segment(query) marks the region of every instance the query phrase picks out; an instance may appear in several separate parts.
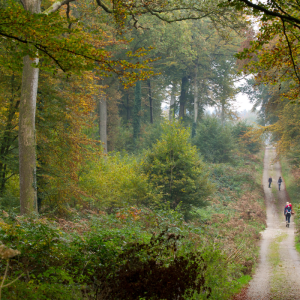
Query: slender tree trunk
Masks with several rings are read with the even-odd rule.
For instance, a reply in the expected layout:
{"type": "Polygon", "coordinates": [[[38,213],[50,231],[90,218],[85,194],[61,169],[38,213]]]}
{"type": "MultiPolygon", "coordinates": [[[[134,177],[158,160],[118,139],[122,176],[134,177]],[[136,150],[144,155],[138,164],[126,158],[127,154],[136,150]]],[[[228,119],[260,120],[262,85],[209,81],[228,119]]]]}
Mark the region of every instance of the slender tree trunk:
{"type": "Polygon", "coordinates": [[[187,76],[183,76],[185,77],[182,77],[181,92],[179,102],[180,107],[179,110],[179,118],[184,118],[185,114],[185,104],[186,100],[187,92],[188,79],[187,76]]]}
{"type": "Polygon", "coordinates": [[[99,104],[99,131],[100,139],[102,143],[104,149],[104,153],[107,153],[107,106],[106,95],[103,95],[103,97],[101,97],[99,104]]]}
{"type": "Polygon", "coordinates": [[[6,175],[6,171],[7,165],[5,164],[1,166],[1,176],[0,181],[1,179],[0,192],[0,196],[3,196],[5,189],[6,177],[5,179],[6,175]]]}
{"type": "Polygon", "coordinates": [[[194,87],[194,121],[192,127],[192,136],[193,138],[196,134],[196,129],[198,114],[198,69],[196,64],[195,69],[194,87]]]}
{"type": "Polygon", "coordinates": [[[140,132],[141,120],[141,114],[140,116],[141,110],[141,81],[139,81],[136,83],[135,92],[135,96],[133,112],[133,138],[135,142],[138,137],[140,132]]]}
{"type": "Polygon", "coordinates": [[[221,100],[221,123],[223,127],[225,123],[225,100],[221,100]]]}
{"type": "Polygon", "coordinates": [[[5,189],[5,185],[7,180],[6,176],[7,174],[7,164],[3,162],[9,154],[10,153],[10,149],[17,137],[13,135],[13,125],[12,123],[17,111],[19,107],[20,101],[17,101],[14,105],[14,98],[13,87],[12,89],[12,96],[10,102],[6,124],[4,131],[3,136],[0,143],[0,195],[3,195],[5,189]]]}
{"type": "Polygon", "coordinates": [[[148,87],[149,99],[150,117],[150,123],[153,124],[153,102],[152,95],[151,86],[151,82],[149,78],[147,82],[148,83],[148,87]]]}
{"type": "Polygon", "coordinates": [[[171,95],[169,111],[169,121],[171,121],[175,116],[175,107],[176,95],[175,97],[176,90],[176,86],[174,83],[172,86],[171,95]]]}
{"type": "Polygon", "coordinates": [[[198,70],[196,65],[195,71],[194,86],[194,123],[197,123],[198,113],[198,70]]]}
{"type": "Polygon", "coordinates": [[[23,60],[24,65],[23,69],[20,106],[19,119],[19,163],[20,185],[20,196],[21,214],[26,214],[37,210],[36,176],[36,161],[35,128],[36,96],[37,98],[38,79],[39,69],[32,66],[33,63],[38,63],[37,59],[32,60],[28,55],[23,60]]]}
{"type": "Polygon", "coordinates": [[[129,101],[129,95],[127,92],[127,105],[126,109],[127,117],[127,122],[128,122],[130,118],[130,114],[129,101]]]}

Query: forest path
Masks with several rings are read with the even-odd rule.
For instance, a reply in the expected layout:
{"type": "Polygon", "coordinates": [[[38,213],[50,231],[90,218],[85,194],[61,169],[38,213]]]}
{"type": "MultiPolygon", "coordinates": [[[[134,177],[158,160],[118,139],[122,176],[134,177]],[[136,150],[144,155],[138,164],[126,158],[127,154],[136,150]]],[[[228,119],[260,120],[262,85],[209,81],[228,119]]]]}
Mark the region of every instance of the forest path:
{"type": "Polygon", "coordinates": [[[262,232],[262,236],[260,252],[260,260],[255,274],[250,282],[247,294],[247,299],[256,300],[266,300],[270,299],[287,300],[300,300],[300,257],[295,248],[294,235],[294,229],[293,216],[290,227],[287,229],[283,212],[285,204],[288,198],[283,181],[280,192],[278,189],[277,181],[281,173],[281,168],[279,162],[271,163],[276,154],[275,149],[271,147],[267,147],[265,151],[263,179],[263,184],[267,214],[267,228],[262,232]],[[271,176],[273,180],[272,188],[268,188],[268,178],[271,176]]]}

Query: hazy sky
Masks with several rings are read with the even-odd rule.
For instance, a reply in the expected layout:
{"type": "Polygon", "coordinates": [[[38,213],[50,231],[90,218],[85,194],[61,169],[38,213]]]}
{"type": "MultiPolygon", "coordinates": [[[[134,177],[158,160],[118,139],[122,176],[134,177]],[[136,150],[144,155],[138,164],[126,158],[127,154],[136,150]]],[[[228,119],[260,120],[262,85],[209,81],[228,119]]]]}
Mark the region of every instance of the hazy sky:
{"type": "Polygon", "coordinates": [[[242,111],[246,110],[248,111],[252,109],[253,104],[251,103],[250,102],[247,95],[240,93],[236,96],[236,104],[233,106],[235,106],[237,111],[242,111]]]}
{"type": "MultiPolygon", "coordinates": [[[[242,93],[238,93],[236,96],[236,104],[233,105],[235,106],[237,111],[242,111],[246,110],[248,111],[252,109],[253,104],[251,104],[247,95],[242,93]]],[[[246,83],[246,80],[242,79],[242,80],[236,82],[235,85],[237,87],[238,87],[246,83]]]]}

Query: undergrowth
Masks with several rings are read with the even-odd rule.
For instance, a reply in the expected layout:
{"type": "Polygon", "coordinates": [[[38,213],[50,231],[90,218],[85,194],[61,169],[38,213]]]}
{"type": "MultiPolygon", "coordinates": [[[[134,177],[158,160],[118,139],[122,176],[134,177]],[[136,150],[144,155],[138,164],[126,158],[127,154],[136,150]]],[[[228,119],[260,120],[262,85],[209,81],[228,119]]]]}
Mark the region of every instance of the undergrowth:
{"type": "MultiPolygon", "coordinates": [[[[265,218],[262,189],[256,178],[257,164],[261,164],[260,158],[253,155],[246,155],[240,157],[234,166],[229,164],[219,164],[211,167],[211,177],[217,190],[205,207],[198,209],[194,208],[189,221],[185,221],[183,213],[178,210],[138,207],[134,206],[116,210],[110,213],[90,210],[81,211],[71,210],[67,220],[52,215],[21,217],[12,211],[2,211],[0,222],[0,240],[8,247],[19,250],[21,254],[9,259],[9,268],[5,282],[10,282],[19,277],[13,284],[3,288],[2,299],[164,299],[229,299],[249,282],[258,256],[259,233],[265,225],[265,218]]],[[[5,273],[6,261],[0,260],[1,275],[5,273]]]]}

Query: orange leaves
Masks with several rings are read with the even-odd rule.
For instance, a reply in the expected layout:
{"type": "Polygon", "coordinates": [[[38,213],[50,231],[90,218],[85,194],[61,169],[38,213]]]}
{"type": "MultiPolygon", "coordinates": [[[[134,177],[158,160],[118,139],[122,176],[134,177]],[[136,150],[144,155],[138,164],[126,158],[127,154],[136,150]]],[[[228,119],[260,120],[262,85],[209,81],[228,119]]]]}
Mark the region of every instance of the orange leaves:
{"type": "Polygon", "coordinates": [[[140,219],[141,209],[139,209],[135,207],[130,207],[129,209],[125,209],[120,212],[116,213],[116,216],[118,219],[125,220],[129,219],[136,220],[140,219]]]}
{"type": "MultiPolygon", "coordinates": [[[[136,80],[148,78],[154,73],[145,70],[150,69],[148,65],[150,61],[136,62],[123,59],[118,59],[113,57],[112,46],[128,43],[124,40],[118,40],[110,33],[106,33],[101,24],[93,14],[93,9],[90,7],[80,7],[78,12],[87,18],[81,21],[72,17],[68,18],[63,14],[56,13],[52,13],[48,15],[38,14],[31,14],[24,10],[20,6],[13,4],[11,7],[0,10],[0,18],[3,22],[0,25],[0,36],[6,37],[6,46],[9,51],[13,51],[14,59],[10,62],[3,60],[5,64],[13,65],[16,69],[20,69],[20,61],[23,56],[28,55],[33,58],[38,56],[41,60],[40,67],[46,71],[56,72],[57,67],[67,72],[78,73],[88,70],[96,70],[103,75],[109,75],[109,73],[115,73],[119,75],[126,84],[126,86],[133,85],[136,80]],[[89,18],[84,15],[86,14],[91,16],[89,18]],[[70,21],[73,25],[69,28],[70,21]]],[[[145,56],[148,52],[143,49],[134,54],[132,58],[145,56]]]]}
{"type": "Polygon", "coordinates": [[[282,82],[288,82],[290,87],[288,93],[282,94],[282,98],[287,98],[291,100],[296,100],[300,94],[300,62],[299,58],[300,52],[300,45],[298,41],[298,29],[295,29],[292,25],[284,24],[276,19],[262,24],[260,32],[257,35],[256,40],[252,42],[250,47],[239,54],[237,58],[244,59],[251,59],[251,61],[246,64],[245,69],[246,72],[254,74],[260,83],[269,84],[278,84],[282,82]]]}
{"type": "Polygon", "coordinates": [[[94,158],[101,155],[99,145],[96,140],[88,136],[89,131],[95,122],[95,116],[94,112],[96,108],[95,97],[95,90],[100,88],[93,83],[93,72],[83,72],[81,77],[73,75],[67,79],[59,73],[55,78],[51,77],[43,72],[41,72],[40,88],[42,94],[38,97],[37,122],[37,135],[39,175],[39,191],[45,198],[43,199],[45,206],[54,204],[60,207],[70,202],[82,203],[82,197],[89,197],[88,193],[80,187],[79,182],[81,172],[85,169],[85,164],[94,158]]]}

